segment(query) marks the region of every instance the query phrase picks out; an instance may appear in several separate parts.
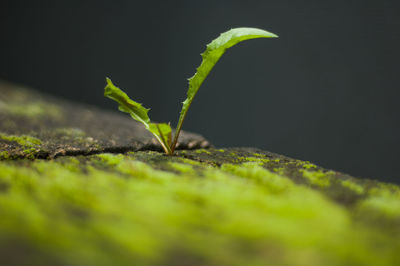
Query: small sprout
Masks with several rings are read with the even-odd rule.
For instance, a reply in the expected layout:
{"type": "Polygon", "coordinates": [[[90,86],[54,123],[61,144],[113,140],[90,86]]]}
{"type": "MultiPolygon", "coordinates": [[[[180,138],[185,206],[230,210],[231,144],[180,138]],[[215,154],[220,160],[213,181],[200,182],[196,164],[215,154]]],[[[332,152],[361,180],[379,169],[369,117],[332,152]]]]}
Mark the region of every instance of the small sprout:
{"type": "Polygon", "coordinates": [[[260,38],[274,38],[279,37],[272,33],[259,29],[253,28],[235,28],[223,33],[217,38],[207,45],[205,52],[201,54],[203,60],[201,64],[197,69],[196,73],[189,80],[189,86],[186,99],[183,104],[174,138],[172,140],[172,131],[169,123],[152,123],[147,113],[150,109],[145,108],[140,104],[130,99],[127,94],[113,84],[108,77],[107,82],[104,95],[119,103],[119,110],[130,114],[132,118],[140,122],[152,133],[162,146],[166,154],[171,155],[173,154],[177,143],[184,119],[191,104],[200,87],[214,66],[227,49],[245,40],[260,38]]]}

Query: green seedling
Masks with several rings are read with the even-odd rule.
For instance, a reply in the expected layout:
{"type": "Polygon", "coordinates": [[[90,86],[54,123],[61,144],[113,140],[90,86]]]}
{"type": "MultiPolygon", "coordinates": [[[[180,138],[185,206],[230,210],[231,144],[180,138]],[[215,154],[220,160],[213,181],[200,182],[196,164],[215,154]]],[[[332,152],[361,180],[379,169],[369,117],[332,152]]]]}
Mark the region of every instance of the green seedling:
{"type": "Polygon", "coordinates": [[[200,87],[214,66],[227,49],[235,45],[240,42],[251,39],[260,38],[275,38],[279,36],[264,30],[253,28],[235,28],[223,33],[217,38],[207,45],[205,52],[201,54],[202,61],[195,74],[189,80],[189,86],[186,99],[183,104],[175,134],[172,140],[172,131],[169,123],[152,123],[148,115],[149,110],[138,103],[130,99],[127,94],[113,84],[108,77],[104,95],[116,101],[119,105],[119,110],[130,114],[132,118],[142,123],[155,137],[160,143],[166,154],[171,155],[173,154],[177,143],[184,119],[193,100],[200,87]]]}

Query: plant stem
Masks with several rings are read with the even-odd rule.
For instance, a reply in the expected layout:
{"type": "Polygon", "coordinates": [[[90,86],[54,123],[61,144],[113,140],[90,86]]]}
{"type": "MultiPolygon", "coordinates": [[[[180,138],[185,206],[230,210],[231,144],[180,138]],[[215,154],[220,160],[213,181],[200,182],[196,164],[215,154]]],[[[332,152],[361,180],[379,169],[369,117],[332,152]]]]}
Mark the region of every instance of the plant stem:
{"type": "Polygon", "coordinates": [[[159,136],[156,136],[158,140],[162,146],[167,155],[172,155],[173,153],[173,152],[169,146],[168,142],[166,142],[164,138],[160,128],[158,124],[157,123],[157,128],[159,132],[160,136],[160,138],[157,137],[159,136]],[[161,137],[161,141],[160,139],[161,137]]]}
{"type": "Polygon", "coordinates": [[[181,113],[179,119],[177,127],[174,135],[174,139],[172,143],[171,148],[172,154],[174,154],[174,153],[179,136],[180,132],[182,128],[182,125],[186,116],[188,110],[191,104],[191,101],[190,103],[184,112],[185,113],[181,113]]]}
{"type": "Polygon", "coordinates": [[[162,142],[162,138],[161,140],[160,137],[156,136],[156,138],[159,142],[167,155],[172,155],[173,153],[170,148],[171,147],[169,147],[162,142]]]}

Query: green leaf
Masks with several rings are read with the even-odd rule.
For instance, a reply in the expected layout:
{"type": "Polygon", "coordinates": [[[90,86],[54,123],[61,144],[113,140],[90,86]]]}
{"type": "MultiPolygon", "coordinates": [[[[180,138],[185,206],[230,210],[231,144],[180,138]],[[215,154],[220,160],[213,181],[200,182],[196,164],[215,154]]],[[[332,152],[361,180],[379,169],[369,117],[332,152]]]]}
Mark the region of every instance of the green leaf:
{"type": "Polygon", "coordinates": [[[170,125],[165,123],[150,123],[149,126],[149,131],[160,138],[165,145],[169,148],[171,144],[172,132],[170,125]]]}
{"type": "Polygon", "coordinates": [[[129,113],[133,119],[140,122],[145,125],[146,129],[150,131],[156,138],[160,143],[167,154],[172,154],[170,147],[171,143],[171,128],[169,124],[161,123],[151,123],[148,114],[149,109],[145,108],[141,104],[134,101],[129,98],[128,95],[119,88],[115,86],[109,78],[106,78],[107,83],[104,94],[107,97],[115,101],[119,104],[119,110],[123,112],[129,113]]]}
{"type": "Polygon", "coordinates": [[[201,54],[203,60],[201,64],[197,69],[195,75],[188,79],[189,81],[189,86],[187,94],[187,98],[183,103],[182,109],[180,115],[178,124],[173,143],[171,146],[172,152],[173,152],[176,145],[183,122],[194,97],[205,79],[214,66],[227,49],[245,40],[260,38],[274,38],[279,36],[264,30],[253,28],[235,28],[223,33],[217,38],[207,45],[205,52],[201,54]]]}
{"type": "Polygon", "coordinates": [[[128,95],[119,88],[115,86],[109,78],[106,78],[107,84],[105,88],[104,96],[105,96],[115,101],[119,104],[119,110],[130,114],[132,118],[142,123],[147,127],[148,123],[151,123],[147,113],[151,109],[144,108],[141,104],[134,101],[129,98],[128,95]]]}

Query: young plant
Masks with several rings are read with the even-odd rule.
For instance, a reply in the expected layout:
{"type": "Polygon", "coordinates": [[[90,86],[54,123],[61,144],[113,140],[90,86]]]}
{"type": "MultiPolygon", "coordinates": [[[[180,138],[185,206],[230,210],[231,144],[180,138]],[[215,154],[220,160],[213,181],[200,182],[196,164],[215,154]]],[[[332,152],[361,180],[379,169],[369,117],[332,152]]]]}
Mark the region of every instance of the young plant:
{"type": "Polygon", "coordinates": [[[150,109],[145,108],[140,104],[132,100],[120,89],[113,84],[109,78],[106,78],[107,82],[104,95],[116,101],[119,105],[119,110],[130,114],[132,118],[142,123],[155,137],[159,142],[168,156],[173,154],[177,143],[184,119],[191,104],[195,96],[206,77],[227,49],[245,40],[260,38],[275,38],[279,36],[264,30],[253,28],[235,28],[223,33],[217,38],[207,45],[205,52],[201,54],[202,61],[195,74],[189,80],[189,86],[186,99],[183,104],[178,123],[173,140],[172,139],[172,131],[169,123],[152,123],[147,113],[150,109]]]}

